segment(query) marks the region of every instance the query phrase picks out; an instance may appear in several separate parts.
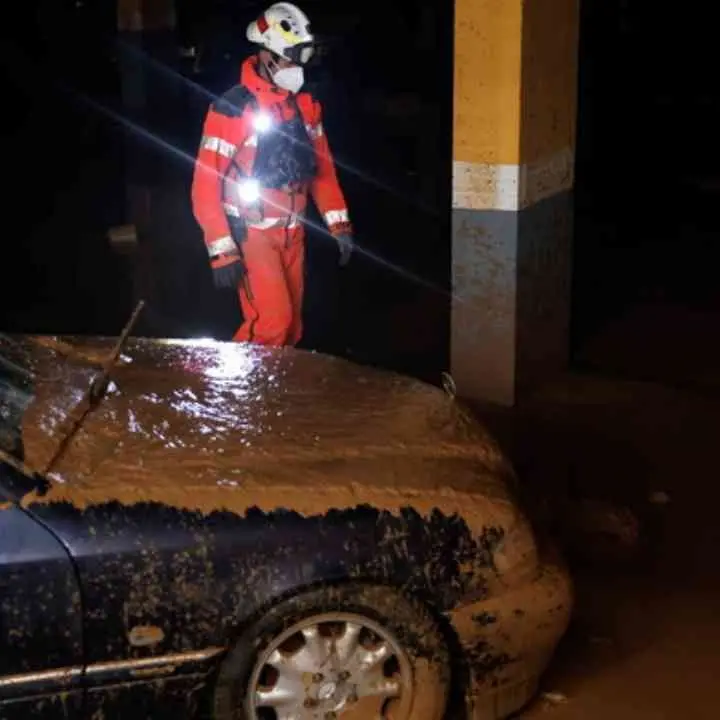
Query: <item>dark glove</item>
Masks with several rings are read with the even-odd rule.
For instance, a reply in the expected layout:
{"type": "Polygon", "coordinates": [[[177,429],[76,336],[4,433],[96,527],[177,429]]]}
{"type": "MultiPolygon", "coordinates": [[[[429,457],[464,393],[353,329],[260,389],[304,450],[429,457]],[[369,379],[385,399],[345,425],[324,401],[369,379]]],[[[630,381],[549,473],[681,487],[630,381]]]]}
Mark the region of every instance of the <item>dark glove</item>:
{"type": "Polygon", "coordinates": [[[339,263],[340,267],[347,265],[351,257],[355,244],[351,234],[340,234],[335,237],[338,244],[340,256],[339,263]]]}
{"type": "Polygon", "coordinates": [[[245,267],[241,254],[232,253],[234,254],[225,254],[214,257],[211,261],[211,266],[213,273],[214,284],[217,289],[236,289],[245,274],[245,267]]]}

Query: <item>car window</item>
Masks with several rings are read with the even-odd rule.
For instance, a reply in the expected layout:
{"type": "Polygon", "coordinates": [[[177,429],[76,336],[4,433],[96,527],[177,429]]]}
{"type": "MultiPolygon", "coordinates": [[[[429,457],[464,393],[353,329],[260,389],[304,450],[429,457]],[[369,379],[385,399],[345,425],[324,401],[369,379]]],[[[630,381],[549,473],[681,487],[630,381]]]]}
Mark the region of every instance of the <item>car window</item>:
{"type": "Polygon", "coordinates": [[[11,454],[19,459],[22,455],[22,443],[21,438],[22,418],[27,408],[34,398],[34,377],[20,345],[7,336],[0,334],[0,449],[11,454]]]}
{"type": "Polygon", "coordinates": [[[36,382],[26,347],[12,338],[0,333],[0,450],[12,457],[6,461],[0,458],[0,501],[18,501],[29,491],[45,492],[50,485],[44,477],[25,473],[12,464],[13,459],[22,462],[24,458],[22,435],[23,415],[35,397],[36,389],[36,382]]]}

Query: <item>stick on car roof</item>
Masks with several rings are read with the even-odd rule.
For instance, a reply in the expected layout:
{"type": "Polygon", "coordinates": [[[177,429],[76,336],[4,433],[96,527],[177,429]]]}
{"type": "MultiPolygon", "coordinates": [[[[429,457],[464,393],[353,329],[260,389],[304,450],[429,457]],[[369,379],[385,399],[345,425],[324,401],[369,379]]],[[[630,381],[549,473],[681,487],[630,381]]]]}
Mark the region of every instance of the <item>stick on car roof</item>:
{"type": "Polygon", "coordinates": [[[91,410],[95,408],[107,390],[111,372],[133,327],[136,323],[145,304],[144,300],[140,300],[134,310],[129,320],[125,326],[114,348],[101,365],[101,372],[93,378],[82,399],[69,419],[70,428],[59,444],[55,452],[50,459],[44,469],[44,474],[49,473],[64,453],[70,442],[81,426],[85,418],[91,410]]]}

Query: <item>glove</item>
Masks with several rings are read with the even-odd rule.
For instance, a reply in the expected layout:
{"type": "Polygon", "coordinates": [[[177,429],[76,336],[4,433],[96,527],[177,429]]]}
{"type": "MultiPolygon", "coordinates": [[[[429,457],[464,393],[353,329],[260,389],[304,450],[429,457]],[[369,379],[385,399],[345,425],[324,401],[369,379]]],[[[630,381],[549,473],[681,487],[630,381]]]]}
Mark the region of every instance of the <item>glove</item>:
{"type": "Polygon", "coordinates": [[[340,254],[339,265],[342,267],[348,264],[354,248],[354,241],[351,235],[346,233],[336,235],[336,240],[338,244],[340,254]]]}
{"type": "Polygon", "coordinates": [[[242,256],[238,253],[218,255],[211,260],[211,266],[213,273],[213,281],[217,289],[236,289],[246,272],[242,256]]]}

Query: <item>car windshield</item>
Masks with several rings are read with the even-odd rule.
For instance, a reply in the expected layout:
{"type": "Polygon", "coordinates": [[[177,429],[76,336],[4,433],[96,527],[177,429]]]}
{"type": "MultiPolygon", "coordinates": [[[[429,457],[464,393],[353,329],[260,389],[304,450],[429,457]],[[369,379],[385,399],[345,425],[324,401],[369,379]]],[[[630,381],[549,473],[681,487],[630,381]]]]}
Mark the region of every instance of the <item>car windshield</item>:
{"type": "Polygon", "coordinates": [[[0,334],[0,449],[20,459],[22,455],[22,421],[24,413],[34,397],[34,379],[26,356],[21,346],[8,336],[0,334]]]}

